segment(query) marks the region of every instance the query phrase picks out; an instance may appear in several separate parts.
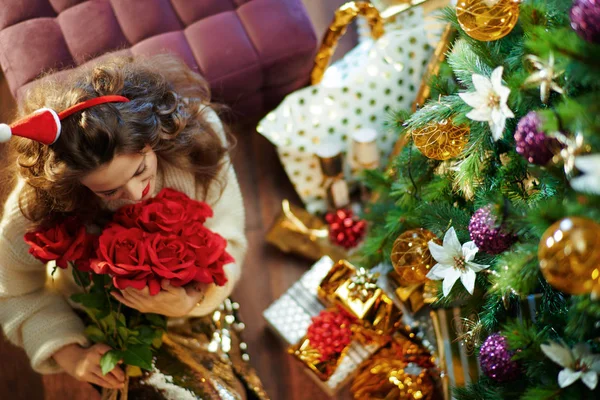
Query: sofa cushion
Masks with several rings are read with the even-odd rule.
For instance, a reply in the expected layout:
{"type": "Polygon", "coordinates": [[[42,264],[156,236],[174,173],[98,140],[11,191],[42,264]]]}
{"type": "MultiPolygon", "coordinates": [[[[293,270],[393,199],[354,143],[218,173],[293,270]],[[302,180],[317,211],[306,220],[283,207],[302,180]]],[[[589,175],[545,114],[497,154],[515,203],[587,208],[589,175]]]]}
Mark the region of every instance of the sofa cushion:
{"type": "Polygon", "coordinates": [[[149,55],[168,52],[182,59],[193,69],[203,74],[210,83],[215,100],[226,102],[239,111],[260,109],[273,102],[274,93],[285,95],[285,90],[294,90],[307,84],[316,48],[316,37],[301,0],[24,0],[18,1],[0,0],[0,63],[13,94],[18,98],[37,79],[50,69],[57,72],[87,63],[106,53],[116,51],[136,55],[149,55]],[[236,104],[242,104],[241,109],[236,108],[236,104]]]}

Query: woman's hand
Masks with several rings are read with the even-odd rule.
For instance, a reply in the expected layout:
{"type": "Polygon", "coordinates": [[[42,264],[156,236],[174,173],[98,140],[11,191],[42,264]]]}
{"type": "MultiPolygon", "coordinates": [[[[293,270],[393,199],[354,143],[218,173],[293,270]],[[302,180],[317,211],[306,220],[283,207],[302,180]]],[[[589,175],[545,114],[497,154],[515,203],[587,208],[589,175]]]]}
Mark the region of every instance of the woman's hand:
{"type": "Polygon", "coordinates": [[[187,315],[191,312],[198,302],[202,301],[204,295],[204,291],[200,285],[198,288],[192,286],[184,288],[172,286],[169,281],[164,280],[161,285],[162,289],[158,294],[151,296],[147,287],[142,290],[138,290],[133,288],[128,288],[120,292],[110,292],[115,298],[127,306],[138,310],[143,313],[154,313],[164,315],[170,317],[182,317],[187,315]]]}
{"type": "Polygon", "coordinates": [[[106,375],[102,374],[100,363],[101,356],[112,348],[104,344],[98,344],[94,345],[89,348],[84,348],[77,344],[72,344],[64,347],[55,352],[53,357],[57,364],[63,368],[67,373],[78,380],[87,382],[111,389],[120,389],[124,386],[125,375],[122,369],[118,366],[106,375]]]}

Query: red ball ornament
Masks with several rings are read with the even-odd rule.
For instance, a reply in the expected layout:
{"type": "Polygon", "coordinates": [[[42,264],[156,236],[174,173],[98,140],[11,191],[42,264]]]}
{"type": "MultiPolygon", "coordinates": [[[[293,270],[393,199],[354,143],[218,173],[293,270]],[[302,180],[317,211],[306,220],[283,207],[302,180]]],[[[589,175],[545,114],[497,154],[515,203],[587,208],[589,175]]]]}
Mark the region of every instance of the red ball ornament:
{"type": "Polygon", "coordinates": [[[335,212],[329,213],[326,215],[325,219],[329,226],[329,235],[332,242],[347,249],[356,247],[366,234],[366,221],[360,219],[355,216],[351,210],[345,209],[340,209],[335,212]]]}
{"type": "Polygon", "coordinates": [[[352,332],[351,328],[354,318],[345,312],[338,310],[324,310],[317,316],[312,318],[312,324],[308,327],[307,336],[311,346],[319,352],[321,356],[320,360],[324,362],[336,358],[349,345],[352,339],[352,332]]]}

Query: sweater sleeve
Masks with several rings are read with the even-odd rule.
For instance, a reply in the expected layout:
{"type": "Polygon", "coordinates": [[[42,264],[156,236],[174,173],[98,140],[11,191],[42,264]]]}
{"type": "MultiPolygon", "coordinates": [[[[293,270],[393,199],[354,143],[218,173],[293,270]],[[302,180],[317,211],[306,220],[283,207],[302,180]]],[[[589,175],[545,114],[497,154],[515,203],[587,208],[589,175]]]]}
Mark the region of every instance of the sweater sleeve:
{"type": "MultiPolygon", "coordinates": [[[[233,167],[228,157],[221,173],[209,189],[206,199],[213,209],[214,217],[207,220],[206,227],[219,234],[227,240],[227,250],[236,262],[223,266],[229,282],[222,286],[211,285],[207,291],[204,299],[192,312],[189,316],[203,316],[212,312],[230,295],[239,279],[241,274],[241,267],[245,256],[247,245],[245,234],[245,213],[242,195],[233,167]]],[[[208,109],[205,116],[224,141],[225,136],[222,124],[215,112],[208,109]]],[[[198,194],[203,193],[199,186],[196,190],[198,194]]]]}
{"type": "Polygon", "coordinates": [[[62,372],[60,367],[52,360],[52,355],[58,350],[66,345],[76,343],[85,346],[89,344],[85,336],[83,323],[63,297],[46,286],[46,266],[28,253],[28,247],[22,238],[28,226],[28,222],[20,211],[18,204],[18,194],[22,187],[21,182],[5,202],[4,215],[0,225],[0,325],[9,341],[25,350],[35,371],[44,374],[62,372]]]}

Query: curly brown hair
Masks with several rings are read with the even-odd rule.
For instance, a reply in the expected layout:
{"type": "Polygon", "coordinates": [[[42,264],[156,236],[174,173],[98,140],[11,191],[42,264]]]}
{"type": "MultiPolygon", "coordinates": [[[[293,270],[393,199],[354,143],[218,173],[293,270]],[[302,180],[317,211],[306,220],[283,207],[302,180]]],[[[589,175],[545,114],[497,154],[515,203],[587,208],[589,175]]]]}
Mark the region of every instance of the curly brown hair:
{"type": "Polygon", "coordinates": [[[170,56],[163,55],[144,59],[125,57],[111,57],[83,70],[73,72],[65,79],[47,78],[30,90],[19,109],[19,118],[44,106],[59,112],[77,103],[103,95],[123,95],[131,101],[124,103],[108,103],[92,107],[76,113],[62,121],[61,137],[50,147],[27,139],[12,139],[11,148],[19,173],[26,183],[19,199],[21,210],[26,217],[37,224],[59,214],[74,213],[88,220],[102,215],[102,201],[80,182],[80,178],[113,159],[114,155],[139,153],[149,144],[160,160],[195,173],[196,179],[205,189],[215,180],[232,145],[232,141],[229,136],[227,146],[204,118],[203,113],[209,106],[210,92],[207,82],[199,75],[193,72],[182,62],[170,56]]]}

